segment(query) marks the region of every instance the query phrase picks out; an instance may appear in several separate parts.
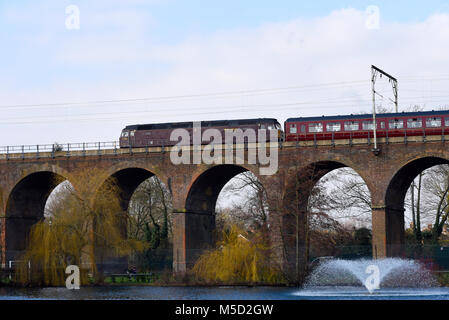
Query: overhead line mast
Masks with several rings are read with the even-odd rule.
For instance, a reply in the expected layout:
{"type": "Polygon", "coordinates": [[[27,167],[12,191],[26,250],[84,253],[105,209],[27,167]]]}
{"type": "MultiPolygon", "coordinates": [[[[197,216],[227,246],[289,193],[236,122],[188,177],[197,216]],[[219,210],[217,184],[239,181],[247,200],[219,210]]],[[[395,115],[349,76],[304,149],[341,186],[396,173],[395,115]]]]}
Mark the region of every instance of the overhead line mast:
{"type": "Polygon", "coordinates": [[[389,74],[373,65],[371,67],[371,75],[372,91],[373,113],[373,124],[374,144],[374,148],[372,152],[379,153],[379,149],[377,147],[377,134],[376,111],[375,96],[377,93],[375,90],[375,86],[378,74],[380,74],[380,78],[383,75],[387,77],[392,85],[393,92],[394,96],[394,101],[390,99],[395,105],[395,112],[398,113],[398,88],[397,79],[389,74]]]}

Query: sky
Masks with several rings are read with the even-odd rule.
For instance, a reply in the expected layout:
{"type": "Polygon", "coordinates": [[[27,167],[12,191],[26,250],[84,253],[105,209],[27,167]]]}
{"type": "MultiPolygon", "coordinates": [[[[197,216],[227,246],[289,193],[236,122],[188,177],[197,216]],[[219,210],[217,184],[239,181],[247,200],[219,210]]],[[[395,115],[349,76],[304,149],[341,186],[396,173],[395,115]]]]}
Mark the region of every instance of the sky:
{"type": "MultiPolygon", "coordinates": [[[[273,117],[283,123],[288,117],[346,114],[371,111],[370,66],[375,65],[398,78],[400,112],[417,104],[428,110],[449,106],[449,2],[437,0],[419,1],[274,1],[127,0],[67,1],[63,0],[11,1],[0,0],[0,146],[107,141],[117,141],[121,130],[129,124],[204,120],[273,117]]],[[[392,89],[384,77],[377,82],[378,104],[391,109],[392,89]]]]}

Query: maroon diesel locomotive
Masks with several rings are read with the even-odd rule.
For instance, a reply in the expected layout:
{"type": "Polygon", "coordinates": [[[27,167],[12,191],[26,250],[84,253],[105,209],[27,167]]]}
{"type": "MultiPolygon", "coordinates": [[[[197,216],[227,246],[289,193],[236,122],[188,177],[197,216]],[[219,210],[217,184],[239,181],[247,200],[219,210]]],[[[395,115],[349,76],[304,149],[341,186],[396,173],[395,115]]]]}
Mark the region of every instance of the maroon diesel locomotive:
{"type": "MultiPolygon", "coordinates": [[[[297,141],[320,140],[363,138],[373,137],[374,122],[372,114],[365,114],[361,115],[352,115],[290,118],[286,120],[284,125],[286,141],[297,141]]],[[[420,136],[449,134],[449,111],[425,111],[423,112],[409,112],[380,114],[376,115],[376,133],[377,137],[420,136]]]]}
{"type": "MultiPolygon", "coordinates": [[[[173,130],[178,129],[186,129],[189,133],[190,137],[193,137],[193,130],[195,129],[192,122],[180,122],[176,123],[166,123],[129,125],[122,130],[120,138],[120,148],[127,148],[131,147],[135,148],[162,146],[171,146],[176,145],[179,141],[171,141],[170,136],[173,130]]],[[[215,143],[220,144],[225,142],[225,131],[239,129],[244,130],[251,129],[255,130],[257,140],[258,129],[267,129],[267,141],[270,139],[269,130],[276,130],[279,141],[283,138],[283,134],[282,127],[276,119],[266,118],[260,119],[221,120],[213,121],[201,121],[201,136],[206,129],[217,129],[221,134],[223,141],[216,141],[215,143]]],[[[202,140],[202,144],[208,144],[210,140],[206,141],[202,140]]],[[[190,139],[191,144],[193,139],[190,139]]]]}

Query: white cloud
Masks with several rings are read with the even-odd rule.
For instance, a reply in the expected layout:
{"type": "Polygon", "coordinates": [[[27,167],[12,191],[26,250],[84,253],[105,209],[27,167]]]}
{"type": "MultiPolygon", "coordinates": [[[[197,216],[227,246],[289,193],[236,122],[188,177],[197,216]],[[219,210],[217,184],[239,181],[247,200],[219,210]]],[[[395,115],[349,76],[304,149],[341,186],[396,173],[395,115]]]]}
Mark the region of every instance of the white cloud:
{"type": "MultiPolygon", "coordinates": [[[[276,117],[281,121],[291,116],[351,113],[370,109],[370,65],[375,64],[398,78],[401,106],[419,103],[431,107],[437,104],[449,104],[449,96],[444,97],[448,81],[428,81],[429,77],[449,74],[449,14],[438,13],[418,23],[397,23],[382,20],[380,30],[370,30],[365,27],[365,13],[354,9],[343,9],[332,13],[325,17],[264,24],[258,27],[223,30],[213,33],[193,35],[177,44],[155,42],[152,37],[153,20],[149,14],[130,10],[122,12],[106,12],[98,16],[86,17],[84,29],[92,22],[92,31],[87,30],[50,42],[54,49],[54,63],[61,63],[63,67],[79,69],[72,78],[55,76],[47,89],[37,88],[0,92],[7,104],[100,100],[168,96],[242,90],[344,82],[367,79],[365,83],[355,83],[351,85],[312,87],[261,95],[242,94],[218,98],[186,99],[169,102],[114,104],[104,106],[66,107],[56,113],[54,109],[39,111],[39,117],[60,116],[71,121],[62,125],[49,123],[39,136],[19,135],[14,138],[5,138],[5,128],[0,136],[0,144],[23,143],[27,138],[30,143],[53,142],[57,136],[60,141],[105,140],[116,139],[121,127],[130,123],[247,117],[276,117]],[[103,113],[90,116],[98,121],[81,122],[76,119],[85,119],[89,113],[103,113]],[[410,78],[424,76],[428,78],[414,83],[410,78]],[[117,121],[103,122],[105,118],[117,117],[117,121]],[[295,102],[303,102],[295,106],[284,106],[295,102]],[[81,123],[84,129],[81,133],[77,128],[81,123]],[[435,99],[429,96],[444,96],[435,99]]],[[[22,111],[9,112],[7,117],[26,118],[22,111]]],[[[391,89],[379,82],[379,86],[389,95],[391,89]]],[[[27,117],[33,119],[38,115],[36,111],[29,111],[27,117]]],[[[40,41],[44,43],[49,40],[41,35],[40,41]]],[[[35,125],[26,125],[30,130],[35,125]]]]}

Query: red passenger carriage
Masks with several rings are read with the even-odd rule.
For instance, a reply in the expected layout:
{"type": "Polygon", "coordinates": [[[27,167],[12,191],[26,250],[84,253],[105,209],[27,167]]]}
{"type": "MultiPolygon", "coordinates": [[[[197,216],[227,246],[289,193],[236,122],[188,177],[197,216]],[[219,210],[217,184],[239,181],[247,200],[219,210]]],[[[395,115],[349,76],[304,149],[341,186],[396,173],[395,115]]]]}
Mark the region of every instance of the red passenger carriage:
{"type": "MultiPolygon", "coordinates": [[[[286,120],[284,125],[286,141],[330,140],[337,139],[373,138],[373,119],[371,114],[365,114],[361,115],[330,116],[314,117],[292,118],[286,120]]],[[[380,114],[376,115],[377,133],[377,138],[388,137],[437,135],[449,134],[449,111],[427,111],[423,112],[409,112],[380,114]]]]}

